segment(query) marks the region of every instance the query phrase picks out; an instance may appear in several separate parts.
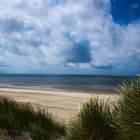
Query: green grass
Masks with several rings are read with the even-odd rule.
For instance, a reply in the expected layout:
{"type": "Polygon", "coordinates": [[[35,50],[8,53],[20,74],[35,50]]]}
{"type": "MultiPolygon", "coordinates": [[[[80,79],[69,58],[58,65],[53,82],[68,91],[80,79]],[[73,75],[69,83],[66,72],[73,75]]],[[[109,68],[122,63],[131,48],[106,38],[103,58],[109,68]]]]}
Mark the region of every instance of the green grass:
{"type": "Polygon", "coordinates": [[[0,128],[7,130],[10,136],[20,135],[23,132],[28,132],[33,139],[36,140],[52,140],[60,137],[64,135],[65,135],[65,127],[63,123],[59,121],[51,115],[44,109],[38,108],[35,109],[31,104],[27,103],[26,104],[15,102],[14,100],[5,98],[6,97],[0,97],[0,128]]]}
{"type": "Polygon", "coordinates": [[[110,140],[114,139],[115,133],[116,132],[115,129],[113,119],[113,113],[110,108],[109,102],[100,101],[97,99],[91,99],[90,101],[84,104],[83,105],[80,111],[76,116],[76,117],[71,120],[68,126],[67,131],[67,140],[110,140]]]}
{"type": "Polygon", "coordinates": [[[109,104],[109,102],[100,101],[97,99],[92,99],[88,102],[84,104],[79,112],[69,123],[67,127],[67,135],[66,139],[69,140],[140,140],[140,77],[137,78],[137,79],[131,82],[131,84],[127,85],[123,84],[118,91],[120,97],[117,101],[111,104],[109,104]]]}
{"type": "Polygon", "coordinates": [[[118,103],[118,117],[116,123],[118,126],[118,130],[120,138],[120,139],[125,140],[140,140],[140,78],[139,76],[136,80],[132,81],[130,85],[126,85],[120,86],[120,88],[119,93],[121,94],[118,103]]]}
{"type": "Polygon", "coordinates": [[[71,119],[65,129],[65,125],[57,119],[51,115],[44,109],[38,108],[34,108],[31,104],[27,103],[26,104],[15,102],[14,100],[5,98],[6,97],[0,97],[0,128],[8,131],[8,134],[11,136],[21,135],[23,132],[27,132],[33,140],[55,140],[61,137],[61,136],[65,136],[65,140],[140,140],[140,79],[139,76],[136,80],[132,81],[130,85],[123,84],[118,91],[119,95],[119,99],[116,102],[112,103],[109,101],[105,101],[96,99],[92,99],[88,102],[83,104],[81,108],[77,114],[71,119]],[[65,133],[66,130],[66,135],[65,133]]]}

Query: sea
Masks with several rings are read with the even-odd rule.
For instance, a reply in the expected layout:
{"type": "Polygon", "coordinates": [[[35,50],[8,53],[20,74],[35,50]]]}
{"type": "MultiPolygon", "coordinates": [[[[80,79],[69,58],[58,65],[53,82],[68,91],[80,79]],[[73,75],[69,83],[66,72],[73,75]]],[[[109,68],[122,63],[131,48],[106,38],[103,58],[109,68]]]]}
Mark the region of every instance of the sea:
{"type": "Polygon", "coordinates": [[[129,84],[131,80],[135,78],[135,76],[116,76],[98,75],[51,75],[44,75],[38,74],[40,75],[34,74],[0,74],[0,87],[7,87],[26,88],[40,89],[59,90],[77,91],[82,92],[91,92],[97,90],[95,91],[100,91],[115,92],[116,89],[118,89],[118,85],[120,85],[123,83],[129,84]]]}

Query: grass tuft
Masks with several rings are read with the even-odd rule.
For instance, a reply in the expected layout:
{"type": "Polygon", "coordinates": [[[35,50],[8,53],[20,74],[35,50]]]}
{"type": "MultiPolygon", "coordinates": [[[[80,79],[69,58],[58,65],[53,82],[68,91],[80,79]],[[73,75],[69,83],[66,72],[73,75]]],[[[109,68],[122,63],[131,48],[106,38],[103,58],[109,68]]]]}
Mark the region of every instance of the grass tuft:
{"type": "Polygon", "coordinates": [[[70,121],[68,126],[67,129],[67,135],[66,139],[69,140],[140,140],[140,78],[139,76],[136,80],[132,81],[129,85],[123,84],[118,91],[119,95],[119,99],[115,102],[111,104],[109,104],[109,102],[100,101],[97,99],[92,99],[88,102],[84,104],[83,105],[79,113],[70,121]]]}
{"type": "Polygon", "coordinates": [[[97,99],[91,99],[90,101],[84,104],[83,105],[80,111],[76,116],[76,117],[71,120],[68,126],[67,131],[67,140],[112,140],[114,137],[116,131],[115,130],[113,119],[113,114],[110,108],[109,102],[100,101],[97,99]]]}
{"type": "Polygon", "coordinates": [[[35,140],[52,140],[60,137],[64,135],[65,135],[65,127],[63,123],[61,122],[60,122],[50,114],[44,109],[38,108],[35,109],[30,103],[22,104],[24,103],[19,103],[11,99],[3,97],[0,97],[0,128],[7,130],[8,130],[9,135],[12,136],[21,135],[23,131],[24,132],[29,132],[30,136],[35,140]]]}
{"type": "Polygon", "coordinates": [[[125,85],[121,86],[119,92],[121,95],[118,102],[118,117],[116,123],[118,126],[118,130],[120,137],[120,139],[125,140],[140,140],[140,78],[139,76],[136,80],[132,81],[130,85],[123,84],[125,85]]]}

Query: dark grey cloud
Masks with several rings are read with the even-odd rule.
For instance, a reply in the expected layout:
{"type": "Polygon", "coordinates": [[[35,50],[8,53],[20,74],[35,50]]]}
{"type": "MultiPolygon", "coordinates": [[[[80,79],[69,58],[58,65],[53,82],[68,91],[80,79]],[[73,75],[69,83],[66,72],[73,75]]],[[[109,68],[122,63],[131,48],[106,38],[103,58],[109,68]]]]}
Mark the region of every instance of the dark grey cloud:
{"type": "Polygon", "coordinates": [[[67,58],[68,56],[67,62],[76,63],[90,63],[92,59],[90,51],[90,46],[88,41],[86,40],[81,40],[83,41],[75,42],[71,45],[73,45],[70,51],[69,52],[67,58]]]}
{"type": "Polygon", "coordinates": [[[99,69],[112,69],[114,67],[111,65],[99,65],[99,66],[94,64],[90,65],[94,68],[99,69]]]}

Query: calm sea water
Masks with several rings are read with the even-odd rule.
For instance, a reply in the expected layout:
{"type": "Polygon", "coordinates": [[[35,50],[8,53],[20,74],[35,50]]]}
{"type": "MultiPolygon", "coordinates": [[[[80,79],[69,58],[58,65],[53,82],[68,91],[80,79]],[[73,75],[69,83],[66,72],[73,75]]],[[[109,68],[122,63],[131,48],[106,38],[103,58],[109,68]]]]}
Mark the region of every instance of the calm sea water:
{"type": "Polygon", "coordinates": [[[123,82],[127,83],[135,77],[127,76],[104,76],[86,75],[0,75],[0,87],[15,86],[21,88],[19,87],[33,88],[37,88],[62,90],[70,90],[83,91],[87,91],[91,92],[93,90],[105,90],[114,91],[114,89],[118,87],[118,85],[122,83],[123,82]]]}

